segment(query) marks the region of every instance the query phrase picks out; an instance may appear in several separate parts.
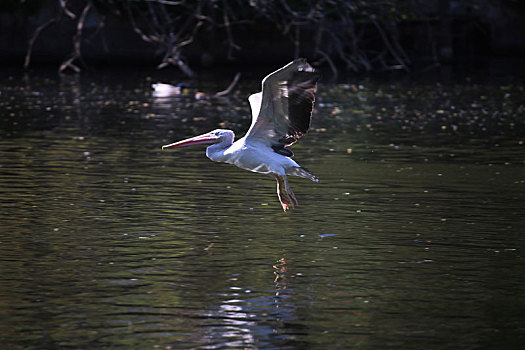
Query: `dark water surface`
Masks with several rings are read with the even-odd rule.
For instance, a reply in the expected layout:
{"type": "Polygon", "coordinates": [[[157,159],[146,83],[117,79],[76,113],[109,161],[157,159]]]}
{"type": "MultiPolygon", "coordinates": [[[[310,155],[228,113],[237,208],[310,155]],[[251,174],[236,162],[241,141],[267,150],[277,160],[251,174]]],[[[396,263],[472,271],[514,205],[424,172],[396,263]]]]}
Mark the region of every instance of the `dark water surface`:
{"type": "Polygon", "coordinates": [[[207,160],[203,147],[161,152],[160,145],[220,127],[232,128],[240,137],[250,124],[247,96],[258,89],[260,83],[248,76],[233,95],[219,100],[194,99],[195,88],[211,94],[224,88],[231,78],[188,83],[189,94],[167,98],[153,98],[150,85],[157,80],[144,74],[95,73],[59,78],[51,74],[3,74],[0,84],[0,338],[5,349],[155,349],[179,348],[226,349],[519,349],[525,342],[525,208],[525,129],[524,84],[517,82],[424,82],[362,79],[344,84],[320,84],[312,131],[294,147],[295,159],[320,177],[320,184],[293,177],[290,183],[301,205],[283,215],[271,178],[207,160]]]}

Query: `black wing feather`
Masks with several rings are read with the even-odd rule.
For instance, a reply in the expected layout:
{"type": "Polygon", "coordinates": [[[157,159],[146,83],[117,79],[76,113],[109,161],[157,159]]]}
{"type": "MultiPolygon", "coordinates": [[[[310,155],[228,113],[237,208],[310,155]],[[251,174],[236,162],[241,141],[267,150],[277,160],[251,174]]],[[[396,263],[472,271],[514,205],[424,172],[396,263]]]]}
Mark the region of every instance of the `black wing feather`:
{"type": "Polygon", "coordinates": [[[315,98],[316,84],[320,77],[319,73],[312,71],[295,71],[287,82],[288,94],[288,117],[289,125],[286,135],[278,141],[286,146],[291,145],[303,136],[308,130],[310,126],[313,107],[315,98]]]}

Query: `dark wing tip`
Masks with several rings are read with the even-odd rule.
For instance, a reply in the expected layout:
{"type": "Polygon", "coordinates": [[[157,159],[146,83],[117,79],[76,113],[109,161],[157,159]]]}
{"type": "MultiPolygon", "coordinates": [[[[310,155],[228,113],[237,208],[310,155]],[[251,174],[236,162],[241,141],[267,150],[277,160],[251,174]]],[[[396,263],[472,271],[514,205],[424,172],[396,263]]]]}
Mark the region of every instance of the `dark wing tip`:
{"type": "Polygon", "coordinates": [[[304,61],[307,66],[300,70],[301,66],[294,72],[288,81],[288,109],[289,127],[286,136],[280,141],[286,145],[290,145],[294,143],[306,133],[310,127],[311,119],[315,97],[317,82],[321,75],[304,61]]]}

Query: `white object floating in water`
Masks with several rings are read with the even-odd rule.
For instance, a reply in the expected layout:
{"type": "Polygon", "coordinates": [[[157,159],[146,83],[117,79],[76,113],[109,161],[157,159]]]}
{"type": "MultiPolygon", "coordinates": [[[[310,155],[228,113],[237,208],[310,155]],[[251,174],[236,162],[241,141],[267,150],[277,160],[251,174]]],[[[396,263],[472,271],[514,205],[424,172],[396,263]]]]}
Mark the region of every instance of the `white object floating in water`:
{"type": "Polygon", "coordinates": [[[157,84],[152,84],[153,92],[153,96],[156,97],[167,97],[181,94],[181,86],[176,86],[168,84],[160,83],[155,83],[157,84]]]}

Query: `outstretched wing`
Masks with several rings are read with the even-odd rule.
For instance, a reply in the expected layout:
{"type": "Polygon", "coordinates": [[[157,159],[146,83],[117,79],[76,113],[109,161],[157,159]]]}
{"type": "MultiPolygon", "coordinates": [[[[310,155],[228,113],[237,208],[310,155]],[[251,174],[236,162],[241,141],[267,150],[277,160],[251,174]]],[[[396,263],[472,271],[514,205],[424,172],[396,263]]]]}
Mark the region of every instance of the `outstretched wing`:
{"type": "Polygon", "coordinates": [[[276,152],[288,156],[294,155],[291,151],[283,148],[293,144],[305,134],[309,129],[315,96],[316,85],[320,75],[301,57],[263,78],[262,91],[252,95],[248,98],[252,109],[252,124],[245,137],[249,140],[257,139],[267,141],[276,152]]]}

